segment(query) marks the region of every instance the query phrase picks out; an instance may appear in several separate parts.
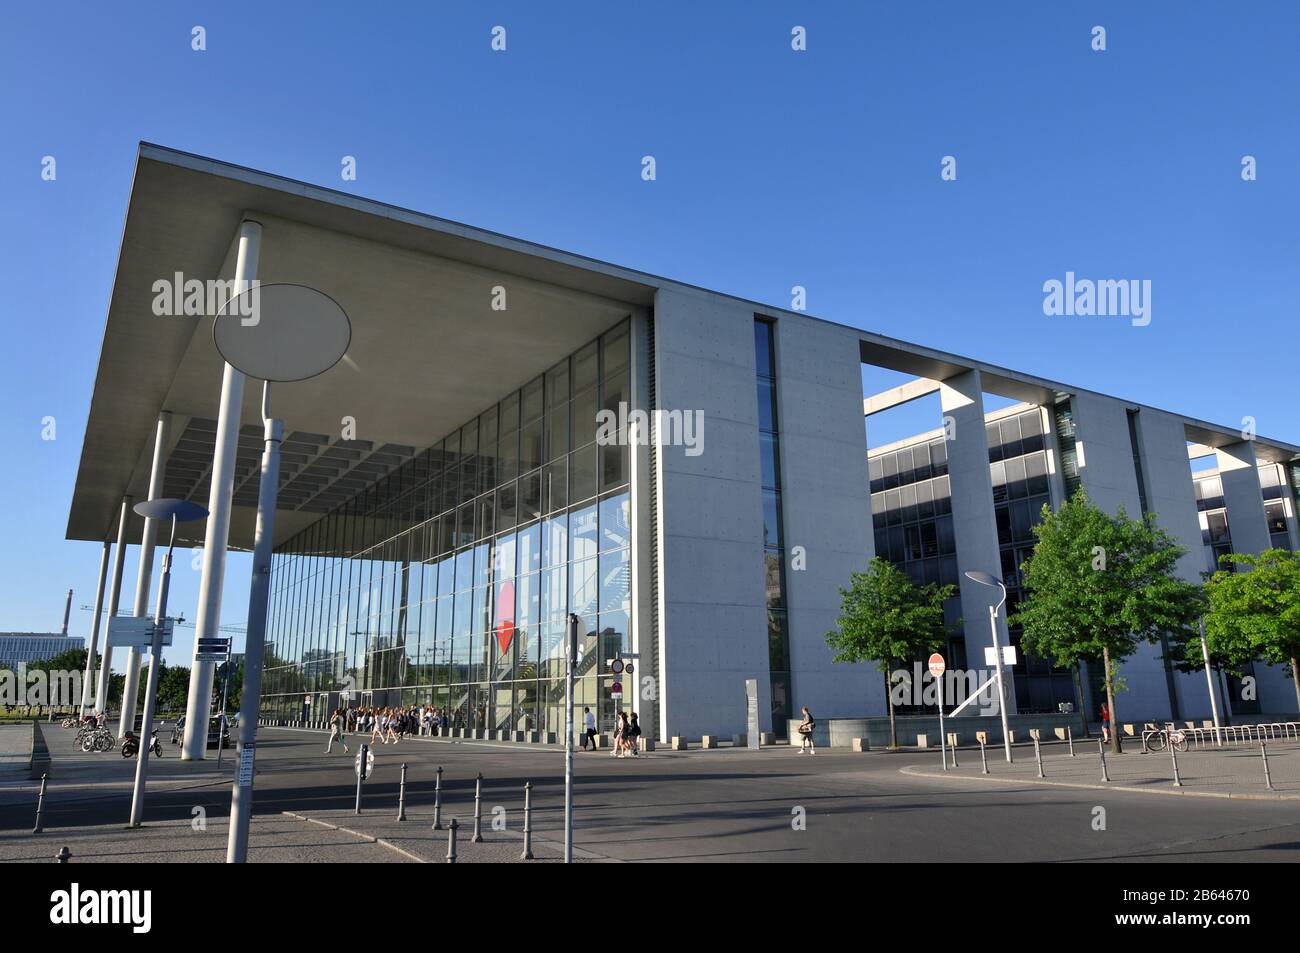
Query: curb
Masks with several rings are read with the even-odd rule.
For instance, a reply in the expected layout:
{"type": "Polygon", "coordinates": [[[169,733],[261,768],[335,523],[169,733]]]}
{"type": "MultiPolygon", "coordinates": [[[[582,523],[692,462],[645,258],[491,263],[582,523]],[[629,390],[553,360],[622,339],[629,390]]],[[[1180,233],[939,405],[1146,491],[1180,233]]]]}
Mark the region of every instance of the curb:
{"type": "Polygon", "coordinates": [[[1300,801],[1300,795],[1284,794],[1215,792],[1193,791],[1172,788],[1162,789],[1127,785],[1052,781],[1041,779],[1015,779],[978,775],[969,776],[929,772],[915,769],[915,765],[900,768],[900,773],[916,777],[946,780],[975,780],[1006,784],[1028,784],[1057,787],[1125,792],[1163,796],[1199,797],[1238,800],[1277,801],[1300,801]]]}

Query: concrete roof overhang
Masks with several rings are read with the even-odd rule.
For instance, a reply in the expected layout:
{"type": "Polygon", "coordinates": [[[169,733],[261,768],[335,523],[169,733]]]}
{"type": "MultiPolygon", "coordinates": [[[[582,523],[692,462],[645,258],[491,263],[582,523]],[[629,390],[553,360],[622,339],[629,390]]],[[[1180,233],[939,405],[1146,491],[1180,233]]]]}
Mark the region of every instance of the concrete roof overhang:
{"type": "MultiPolygon", "coordinates": [[[[245,216],[264,224],[258,278],[263,282],[296,282],[317,288],[338,300],[353,321],[353,338],[345,360],[314,380],[273,386],[272,411],[285,422],[277,543],[308,525],[344,496],[421,451],[625,317],[653,303],[654,287],[594,262],[451,222],[143,143],[138,156],[67,530],[67,538],[102,541],[115,534],[121,496],[146,499],[156,417],[163,409],[174,414],[165,495],[186,496],[204,504],[224,365],[212,341],[212,317],[158,316],[154,308],[156,280],[232,278],[237,232],[245,216]],[[492,310],[493,287],[506,288],[506,310],[492,310]],[[356,439],[342,440],[343,417],[355,419],[356,439]]],[[[260,381],[247,380],[245,388],[230,546],[251,549],[261,440],[260,381]]],[[[184,525],[182,541],[203,541],[204,522],[184,525]]],[[[133,515],[128,539],[138,542],[141,522],[133,515]]]]}
{"type": "MultiPolygon", "coordinates": [[[[348,311],[354,325],[347,359],[313,381],[275,386],[272,412],[286,421],[276,540],[281,543],[352,493],[376,480],[629,314],[652,308],[659,288],[702,289],[390,205],[142,142],[139,151],[66,538],[101,541],[114,535],[122,494],[145,499],[157,416],[164,409],[174,414],[164,495],[206,501],[223,365],[211,337],[212,318],[155,316],[153,282],[172,278],[227,279],[233,275],[236,230],[245,216],[264,224],[259,280],[304,283],[328,293],[348,311]],[[507,311],[491,310],[492,287],[507,287],[507,311]],[[340,439],[344,416],[356,419],[356,440],[340,439]]],[[[1059,396],[1087,390],[718,292],[708,293],[752,306],[756,313],[818,322],[857,338],[862,362],[938,381],[978,368],[985,391],[1029,403],[1050,404],[1059,396]]],[[[235,549],[252,546],[261,435],[258,381],[245,386],[230,540],[235,549]]],[[[1192,441],[1214,448],[1242,440],[1239,430],[1177,415],[1192,441]]],[[[1300,446],[1256,436],[1254,450],[1261,460],[1300,461],[1300,446]]],[[[204,522],[183,525],[181,541],[202,542],[204,522]]],[[[138,542],[141,522],[133,517],[127,538],[138,542]]]]}

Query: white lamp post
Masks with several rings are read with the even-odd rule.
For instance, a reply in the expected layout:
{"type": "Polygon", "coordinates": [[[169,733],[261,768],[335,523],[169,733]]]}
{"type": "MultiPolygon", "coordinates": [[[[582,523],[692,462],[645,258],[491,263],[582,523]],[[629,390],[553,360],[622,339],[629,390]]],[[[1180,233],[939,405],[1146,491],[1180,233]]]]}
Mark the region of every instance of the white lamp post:
{"type": "Polygon", "coordinates": [[[1005,583],[984,571],[966,571],[965,576],[975,582],[987,586],[1000,588],[1003,596],[997,605],[989,607],[989,615],[999,697],[999,710],[1002,728],[1005,754],[1008,763],[1012,762],[1007,715],[1006,693],[1004,683],[1002,656],[998,632],[998,613],[1006,601],[1007,593],[1005,583]]]}

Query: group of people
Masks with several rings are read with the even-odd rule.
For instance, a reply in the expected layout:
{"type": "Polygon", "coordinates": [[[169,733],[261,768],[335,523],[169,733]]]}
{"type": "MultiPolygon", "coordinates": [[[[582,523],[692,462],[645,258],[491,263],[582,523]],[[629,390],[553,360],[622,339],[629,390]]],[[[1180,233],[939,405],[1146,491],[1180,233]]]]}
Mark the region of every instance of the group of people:
{"type": "Polygon", "coordinates": [[[339,707],[332,713],[329,723],[331,731],[326,750],[327,755],[336,741],[341,742],[345,753],[349,752],[345,734],[370,734],[370,743],[397,744],[407,735],[446,735],[451,725],[447,710],[422,705],[413,705],[408,707],[339,707]]]}
{"type": "MultiPolygon", "coordinates": [[[[640,749],[640,739],[642,732],[636,713],[620,711],[616,718],[611,757],[638,757],[640,749]]],[[[595,717],[588,706],[583,708],[583,727],[581,739],[581,746],[583,750],[597,751],[597,729],[595,717]]]]}

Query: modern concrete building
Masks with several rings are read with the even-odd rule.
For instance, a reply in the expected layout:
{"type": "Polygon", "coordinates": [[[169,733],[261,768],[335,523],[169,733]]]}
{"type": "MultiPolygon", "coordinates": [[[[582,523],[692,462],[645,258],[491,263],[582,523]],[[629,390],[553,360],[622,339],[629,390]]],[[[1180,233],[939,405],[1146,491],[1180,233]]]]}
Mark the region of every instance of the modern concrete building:
{"type": "Polygon", "coordinates": [[[29,664],[49,659],[68,651],[85,648],[85,638],[53,633],[0,632],[0,669],[14,669],[20,664],[29,664]]]}
{"type": "MultiPolygon", "coordinates": [[[[562,629],[569,612],[580,617],[582,650],[576,706],[591,705],[607,729],[617,706],[638,710],[650,736],[744,733],[747,678],[759,681],[762,728],[784,735],[788,716],[807,703],[823,718],[885,713],[883,681],[874,667],[834,665],[824,637],[838,618],[839,588],[877,552],[921,579],[957,582],[961,595],[951,610],[953,664],[982,664],[991,591],[964,578],[969,569],[1013,579],[1038,508],[1082,485],[1102,507],[1153,512],[1188,548],[1181,572],[1195,580],[1206,566],[1202,529],[1213,532],[1190,463],[1198,447],[1213,454],[1236,549],[1259,549],[1280,538],[1277,506],[1293,547],[1300,447],[1006,368],[604,263],[342,193],[150,145],[141,145],[67,536],[123,544],[147,531],[121,502],[160,493],[230,510],[228,526],[182,525],[182,543],[208,544],[203,577],[220,595],[221,545],[252,546],[262,428],[256,387],[242,389],[212,344],[212,310],[195,297],[191,315],[161,315],[185,281],[248,277],[313,286],[340,302],[354,323],[347,359],[315,380],[276,387],[275,414],[285,420],[262,713],[291,719],[344,698],[371,705],[430,702],[453,711],[455,724],[487,731],[556,733],[563,724],[562,629]],[[938,396],[935,432],[870,450],[871,417],[908,401],[938,396]],[[908,374],[910,382],[883,394],[863,394],[863,364],[908,374]],[[619,653],[634,662],[617,700],[606,661],[619,653]]],[[[1128,710],[1154,717],[1208,713],[1204,681],[1171,673],[1154,647],[1126,665],[1128,710]]],[[[1033,658],[1016,666],[1014,702],[1022,713],[1076,700],[1071,676],[1033,658]]],[[[190,722],[204,725],[211,665],[197,665],[190,722]]],[[[219,602],[197,624],[215,632],[219,602]]]]}

